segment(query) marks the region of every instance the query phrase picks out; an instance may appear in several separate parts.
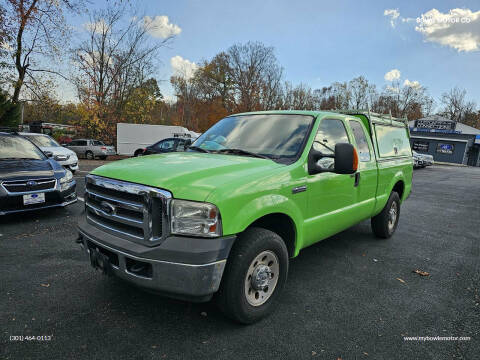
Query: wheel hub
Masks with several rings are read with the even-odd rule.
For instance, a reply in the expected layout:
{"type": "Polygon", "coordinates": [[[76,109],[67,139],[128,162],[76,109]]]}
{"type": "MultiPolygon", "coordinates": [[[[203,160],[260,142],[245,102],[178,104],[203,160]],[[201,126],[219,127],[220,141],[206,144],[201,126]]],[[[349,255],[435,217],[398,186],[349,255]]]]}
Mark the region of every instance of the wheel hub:
{"type": "Polygon", "coordinates": [[[280,272],[280,267],[278,258],[275,253],[269,250],[265,250],[258,254],[251,262],[245,275],[245,287],[244,285],[246,299],[249,304],[253,306],[259,306],[265,303],[272,295],[276,287],[280,272]]]}
{"type": "Polygon", "coordinates": [[[262,290],[266,288],[270,282],[271,270],[267,265],[265,265],[261,264],[257,266],[253,272],[251,280],[251,284],[253,289],[258,290],[262,290]]]}

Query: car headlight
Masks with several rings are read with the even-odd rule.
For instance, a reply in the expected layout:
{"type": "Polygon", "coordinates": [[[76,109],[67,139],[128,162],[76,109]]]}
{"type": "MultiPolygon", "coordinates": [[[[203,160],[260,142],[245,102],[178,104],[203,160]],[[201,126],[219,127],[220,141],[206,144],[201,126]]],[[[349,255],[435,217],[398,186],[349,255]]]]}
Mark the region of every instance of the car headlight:
{"type": "Polygon", "coordinates": [[[56,155],[54,156],[54,160],[59,161],[65,161],[69,159],[70,157],[70,155],[65,155],[59,154],[61,155],[56,155]]]}
{"type": "Polygon", "coordinates": [[[171,230],[172,234],[191,235],[211,237],[219,237],[222,233],[219,210],[215,205],[203,202],[197,202],[174,199],[171,202],[171,230]]]}
{"type": "Polygon", "coordinates": [[[61,191],[63,191],[69,188],[73,179],[73,175],[71,171],[66,169],[65,170],[65,174],[60,180],[61,187],[61,191]]]}

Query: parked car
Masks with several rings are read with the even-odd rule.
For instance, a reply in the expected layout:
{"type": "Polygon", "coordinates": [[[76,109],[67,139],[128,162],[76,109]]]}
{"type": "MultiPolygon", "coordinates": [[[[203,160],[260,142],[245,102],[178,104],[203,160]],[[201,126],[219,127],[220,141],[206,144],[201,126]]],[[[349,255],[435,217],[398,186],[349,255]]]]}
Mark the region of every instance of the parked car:
{"type": "Polygon", "coordinates": [[[66,168],[67,168],[74,174],[78,169],[78,158],[75,152],[64,147],[63,147],[51,137],[45,134],[31,133],[21,133],[19,134],[27,138],[40,148],[44,152],[51,153],[54,160],[56,161],[66,168]]]}
{"type": "Polygon", "coordinates": [[[187,138],[167,138],[145,148],[142,153],[137,155],[146,155],[163,153],[172,152],[178,152],[185,151],[192,143],[191,139],[187,138]]]}
{"type": "Polygon", "coordinates": [[[413,167],[416,168],[425,167],[424,160],[422,156],[418,153],[416,151],[412,150],[413,162],[413,167]]]}
{"type": "Polygon", "coordinates": [[[126,159],[99,167],[86,177],[85,216],[79,223],[79,241],[94,267],[142,287],[171,296],[206,302],[216,293],[220,310],[240,323],[253,323],[270,313],[278,303],[288,275],[289,259],[297,256],[302,249],[370,218],[373,232],[379,238],[390,238],[398,225],[401,205],[410,194],[412,183],[412,159],[407,124],[403,121],[368,113],[354,113],[273,111],[232,115],[221,120],[199,137],[186,152],[126,159]]]}
{"type": "Polygon", "coordinates": [[[422,158],[423,162],[425,166],[430,166],[434,164],[434,160],[432,155],[428,154],[420,154],[420,155],[422,158]]]}
{"type": "Polygon", "coordinates": [[[116,155],[115,147],[105,145],[102,141],[91,139],[74,139],[67,145],[69,149],[73,150],[79,157],[84,157],[90,160],[94,159],[97,157],[104,160],[108,157],[106,156],[116,155]]]}
{"type": "Polygon", "coordinates": [[[20,135],[16,134],[0,132],[0,215],[8,214],[55,207],[64,207],[77,201],[76,190],[76,183],[71,172],[63,167],[53,159],[48,157],[32,142],[20,135]]]}

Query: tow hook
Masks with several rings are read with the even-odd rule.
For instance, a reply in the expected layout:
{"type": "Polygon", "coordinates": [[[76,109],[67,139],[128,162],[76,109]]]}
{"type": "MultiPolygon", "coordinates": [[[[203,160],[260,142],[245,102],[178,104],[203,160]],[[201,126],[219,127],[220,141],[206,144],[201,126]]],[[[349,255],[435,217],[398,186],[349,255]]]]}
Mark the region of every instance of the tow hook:
{"type": "Polygon", "coordinates": [[[75,241],[77,244],[82,244],[83,242],[83,237],[80,233],[75,241]]]}

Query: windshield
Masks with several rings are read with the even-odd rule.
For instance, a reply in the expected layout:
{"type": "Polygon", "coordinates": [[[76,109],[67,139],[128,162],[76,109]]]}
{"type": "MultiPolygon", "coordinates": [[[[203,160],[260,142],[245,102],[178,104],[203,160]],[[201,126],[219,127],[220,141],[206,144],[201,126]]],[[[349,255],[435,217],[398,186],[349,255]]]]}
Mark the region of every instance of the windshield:
{"type": "Polygon", "coordinates": [[[102,141],[94,140],[92,142],[93,147],[94,146],[103,146],[105,145],[102,141]]]}
{"type": "Polygon", "coordinates": [[[26,137],[30,140],[36,145],[40,147],[59,147],[60,145],[52,138],[48,136],[44,135],[28,135],[24,136],[26,137]]]}
{"type": "Polygon", "coordinates": [[[11,136],[0,136],[0,160],[11,159],[23,159],[44,160],[45,156],[38,148],[29,141],[21,137],[11,136]]]}
{"type": "Polygon", "coordinates": [[[286,164],[293,163],[297,158],[303,146],[314,118],[312,116],[283,114],[263,114],[257,115],[231,116],[223,119],[216,124],[199,137],[192,145],[192,151],[199,148],[207,152],[219,152],[225,154],[229,153],[237,155],[258,155],[258,157],[267,157],[286,164]]]}

